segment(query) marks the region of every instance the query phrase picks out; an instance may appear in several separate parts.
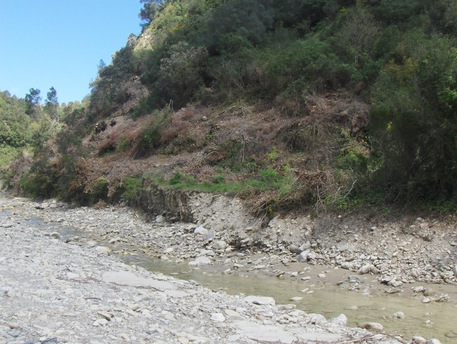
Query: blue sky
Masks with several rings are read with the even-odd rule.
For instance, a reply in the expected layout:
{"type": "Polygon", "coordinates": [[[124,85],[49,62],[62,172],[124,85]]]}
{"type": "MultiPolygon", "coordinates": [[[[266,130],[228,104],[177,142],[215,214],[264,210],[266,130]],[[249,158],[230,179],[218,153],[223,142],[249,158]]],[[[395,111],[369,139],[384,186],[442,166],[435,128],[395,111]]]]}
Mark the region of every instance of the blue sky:
{"type": "Polygon", "coordinates": [[[138,15],[142,5],[139,0],[0,0],[0,91],[8,90],[12,94],[23,99],[31,87],[41,89],[41,95],[44,100],[51,86],[57,90],[58,101],[61,103],[83,99],[90,92],[89,83],[96,78],[99,62],[102,58],[107,65],[111,62],[111,55],[125,45],[128,37],[131,33],[138,35],[141,31],[138,15]]]}

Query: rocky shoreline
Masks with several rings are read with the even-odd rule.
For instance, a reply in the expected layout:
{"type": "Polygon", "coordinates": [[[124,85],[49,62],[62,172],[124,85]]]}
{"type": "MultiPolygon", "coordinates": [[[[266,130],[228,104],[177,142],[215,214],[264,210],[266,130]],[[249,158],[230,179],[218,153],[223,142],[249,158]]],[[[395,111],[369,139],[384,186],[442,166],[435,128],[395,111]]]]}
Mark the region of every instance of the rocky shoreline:
{"type": "MultiPolygon", "coordinates": [[[[326,269],[337,267],[355,279],[371,275],[387,290],[395,292],[413,280],[447,283],[456,283],[452,272],[456,238],[452,228],[418,219],[409,226],[411,233],[400,236],[392,224],[379,228],[372,225],[367,228],[350,227],[342,218],[337,218],[338,229],[328,225],[325,237],[323,226],[308,218],[274,218],[265,229],[244,211],[238,202],[221,198],[209,200],[203,196],[193,198],[195,223],[165,223],[163,214],[156,214],[148,223],[143,215],[127,207],[77,208],[55,202],[34,203],[23,199],[2,197],[0,202],[1,218],[0,280],[1,296],[0,343],[128,343],[225,343],[407,343],[405,339],[359,329],[347,329],[344,315],[329,321],[316,314],[307,314],[291,305],[277,306],[272,298],[235,296],[213,292],[194,283],[179,280],[122,263],[113,253],[121,255],[140,253],[175,262],[184,262],[195,268],[211,266],[227,273],[258,273],[303,280],[316,278],[309,270],[316,266],[322,271],[317,278],[327,280],[326,269]],[[347,240],[350,234],[355,240],[347,240]]],[[[416,290],[431,301],[442,301],[447,295],[425,295],[426,291],[416,290]]],[[[357,281],[338,280],[341,286],[353,288],[357,286],[357,281]]],[[[377,323],[359,324],[373,331],[381,330],[377,323]]],[[[416,337],[413,342],[420,343],[423,338],[416,337]]],[[[429,343],[440,343],[435,338],[429,343]]]]}

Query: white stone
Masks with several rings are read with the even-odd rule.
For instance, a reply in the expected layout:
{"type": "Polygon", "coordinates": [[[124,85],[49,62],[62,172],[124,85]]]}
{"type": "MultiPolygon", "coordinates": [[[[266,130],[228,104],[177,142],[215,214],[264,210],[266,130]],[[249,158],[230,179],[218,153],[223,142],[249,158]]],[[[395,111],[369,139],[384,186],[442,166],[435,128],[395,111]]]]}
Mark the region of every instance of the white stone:
{"type": "Polygon", "coordinates": [[[193,265],[198,266],[208,265],[212,263],[211,259],[205,256],[202,256],[198,257],[193,261],[193,264],[190,264],[191,263],[190,261],[189,265],[193,265]]]}
{"type": "Polygon", "coordinates": [[[247,302],[259,305],[275,305],[276,302],[275,302],[274,298],[270,297],[256,296],[252,296],[252,295],[244,298],[247,302]]]}
{"type": "Polygon", "coordinates": [[[348,319],[345,314],[341,314],[336,317],[329,320],[329,322],[330,322],[339,326],[345,327],[346,326],[347,326],[348,319]]]}
{"type": "Polygon", "coordinates": [[[206,235],[208,232],[209,231],[202,226],[197,226],[199,227],[195,228],[194,233],[196,235],[206,235]]]}
{"type": "Polygon", "coordinates": [[[399,311],[397,313],[396,311],[393,315],[394,318],[402,319],[405,318],[405,314],[403,312],[399,311]]]}
{"type": "Polygon", "coordinates": [[[221,313],[215,313],[211,314],[211,320],[217,322],[224,322],[226,320],[223,314],[221,313]]]}

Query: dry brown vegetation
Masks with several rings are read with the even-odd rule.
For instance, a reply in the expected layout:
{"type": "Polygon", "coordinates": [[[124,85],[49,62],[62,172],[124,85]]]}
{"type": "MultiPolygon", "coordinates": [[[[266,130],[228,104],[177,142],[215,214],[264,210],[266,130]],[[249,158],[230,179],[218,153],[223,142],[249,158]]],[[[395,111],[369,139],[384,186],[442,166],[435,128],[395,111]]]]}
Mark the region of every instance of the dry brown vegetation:
{"type": "Polygon", "coordinates": [[[115,125],[108,125],[105,130],[97,134],[92,133],[83,139],[82,145],[89,154],[77,163],[79,177],[73,182],[79,185],[85,184],[85,192],[89,193],[92,185],[103,175],[109,182],[109,196],[115,194],[125,178],[153,175],[168,179],[179,173],[201,182],[211,180],[222,173],[224,183],[237,183],[258,177],[259,171],[270,168],[273,172],[287,177],[291,187],[288,191],[266,190],[262,192],[251,190],[256,196],[248,198],[252,209],[266,211],[280,203],[281,207],[322,206],[332,194],[345,194],[354,181],[345,179],[344,174],[335,176],[335,159],[349,141],[358,145],[358,139],[367,123],[367,109],[366,105],[346,95],[333,93],[324,95],[311,95],[307,97],[304,115],[294,116],[282,113],[280,108],[259,109],[241,102],[222,108],[201,107],[190,105],[177,111],[170,111],[162,118],[156,113],[134,119],[125,114],[106,119],[107,124],[114,119],[115,125]],[[154,128],[150,133],[158,134],[157,144],[144,146],[148,128],[154,128]]]}

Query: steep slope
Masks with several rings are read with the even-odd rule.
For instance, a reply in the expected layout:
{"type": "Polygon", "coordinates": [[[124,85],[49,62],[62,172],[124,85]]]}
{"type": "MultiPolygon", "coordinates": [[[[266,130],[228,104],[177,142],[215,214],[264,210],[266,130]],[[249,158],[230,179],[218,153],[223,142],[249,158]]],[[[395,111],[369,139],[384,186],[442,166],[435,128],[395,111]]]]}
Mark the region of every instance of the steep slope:
{"type": "Polygon", "coordinates": [[[179,0],[175,1],[146,1],[141,16],[147,20],[142,35],[129,37],[127,44],[115,54],[111,64],[100,69],[85,108],[67,113],[66,126],[47,149],[37,155],[34,168],[26,178],[29,192],[94,203],[98,200],[119,199],[130,187],[152,183],[168,187],[221,192],[235,192],[249,198],[258,210],[268,212],[299,207],[342,207],[359,202],[446,202],[454,200],[457,191],[455,129],[454,115],[457,104],[456,28],[452,20],[457,14],[457,9],[448,1],[323,1],[215,0],[198,1],[179,0]],[[33,185],[40,185],[40,192],[33,192],[33,185]]]}

